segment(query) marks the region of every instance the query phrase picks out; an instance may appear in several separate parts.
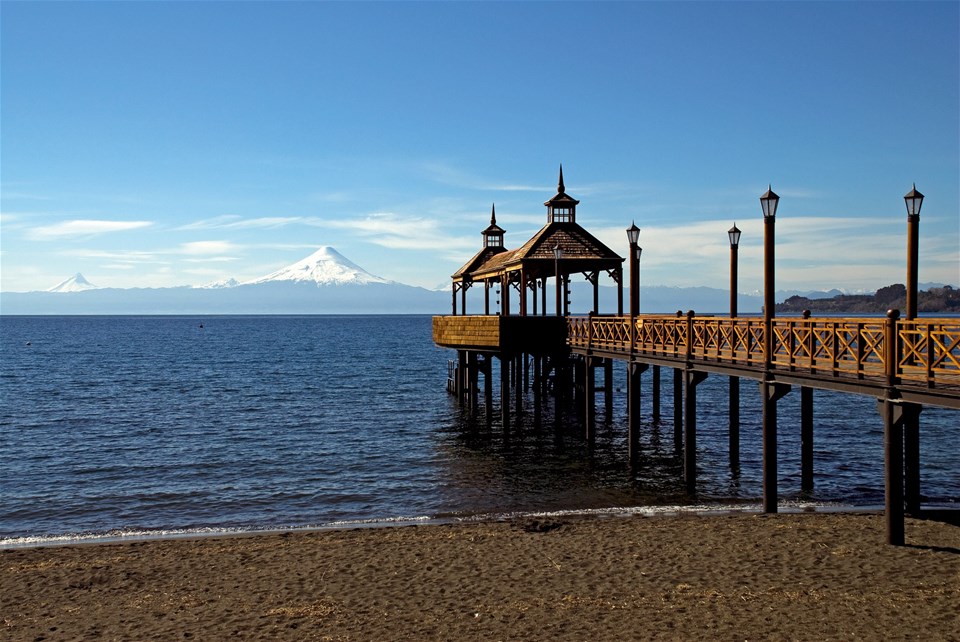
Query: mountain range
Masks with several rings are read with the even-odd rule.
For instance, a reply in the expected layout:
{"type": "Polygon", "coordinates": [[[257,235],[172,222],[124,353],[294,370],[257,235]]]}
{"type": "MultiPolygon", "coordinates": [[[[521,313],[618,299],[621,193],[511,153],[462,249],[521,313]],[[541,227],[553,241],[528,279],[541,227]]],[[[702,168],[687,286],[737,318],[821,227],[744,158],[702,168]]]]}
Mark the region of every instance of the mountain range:
{"type": "MultiPolygon", "coordinates": [[[[329,246],[323,246],[303,259],[262,277],[242,282],[231,279],[201,285],[160,288],[104,288],[95,286],[79,273],[45,291],[21,292],[0,292],[0,314],[41,315],[260,314],[446,314],[452,309],[450,288],[432,290],[398,283],[370,273],[329,246]]],[[[641,286],[640,299],[641,313],[671,313],[693,309],[702,314],[725,314],[729,308],[729,292],[724,289],[700,287],[641,286]]],[[[570,311],[582,315],[592,308],[593,288],[586,282],[573,281],[570,286],[570,311]]],[[[739,293],[738,309],[741,314],[761,313],[762,298],[761,293],[739,293]]],[[[600,286],[599,303],[601,313],[616,313],[618,289],[614,286],[600,286]]],[[[831,298],[845,293],[834,290],[827,292],[779,291],[776,298],[779,303],[792,296],[801,296],[811,300],[831,298]]],[[[476,314],[483,312],[482,289],[468,291],[467,313],[476,314]]],[[[553,294],[548,293],[548,313],[553,309],[553,294]]],[[[624,291],[624,304],[628,306],[628,296],[624,291]]]]}
{"type": "Polygon", "coordinates": [[[449,304],[449,294],[394,282],[368,272],[329,246],[323,246],[309,256],[286,267],[259,278],[243,282],[230,279],[204,285],[160,288],[98,288],[78,274],[46,291],[0,293],[0,314],[60,314],[137,314],[433,314],[443,312],[449,304]]]}

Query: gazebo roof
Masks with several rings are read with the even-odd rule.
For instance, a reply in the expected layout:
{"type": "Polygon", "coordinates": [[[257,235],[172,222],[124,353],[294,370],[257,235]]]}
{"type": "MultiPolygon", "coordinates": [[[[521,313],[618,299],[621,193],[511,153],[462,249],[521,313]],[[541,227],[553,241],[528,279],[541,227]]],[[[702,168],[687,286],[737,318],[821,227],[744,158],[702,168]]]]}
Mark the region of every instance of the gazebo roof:
{"type": "MultiPolygon", "coordinates": [[[[476,254],[452,276],[454,281],[475,281],[496,279],[507,273],[523,270],[529,275],[536,278],[554,275],[556,269],[554,249],[558,245],[563,253],[559,267],[562,274],[619,269],[625,260],[573,220],[550,221],[522,246],[513,250],[496,247],[485,247],[476,254]]],[[[566,194],[561,166],[557,194],[544,204],[549,206],[575,205],[580,202],[566,194]]],[[[494,229],[499,230],[492,212],[490,225],[484,234],[494,229]]]]}
{"type": "Polygon", "coordinates": [[[621,266],[624,260],[578,224],[569,222],[553,222],[546,225],[520,248],[502,252],[489,256],[484,260],[478,255],[473,258],[482,260],[478,263],[471,260],[472,268],[460,272],[468,273],[473,280],[482,280],[492,278],[507,272],[530,268],[532,274],[554,274],[554,247],[559,245],[562,252],[562,273],[569,273],[596,270],[610,270],[621,266]]]}

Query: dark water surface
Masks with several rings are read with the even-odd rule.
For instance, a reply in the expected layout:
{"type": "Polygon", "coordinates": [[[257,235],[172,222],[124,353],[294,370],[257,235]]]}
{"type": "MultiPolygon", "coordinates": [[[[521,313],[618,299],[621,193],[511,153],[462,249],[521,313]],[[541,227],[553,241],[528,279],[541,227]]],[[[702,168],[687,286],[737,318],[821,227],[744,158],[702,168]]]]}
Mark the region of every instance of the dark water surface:
{"type": "MultiPolygon", "coordinates": [[[[650,507],[756,505],[761,495],[760,397],[753,382],[741,382],[741,466],[732,470],[727,453],[727,377],[711,376],[698,389],[698,493],[688,497],[680,479],[681,461],[673,449],[672,376],[663,370],[663,425],[649,421],[650,377],[644,374],[644,422],[641,472],[632,477],[626,466],[625,366],[615,367],[616,399],[609,418],[598,395],[598,436],[595,451],[587,452],[574,417],[566,417],[561,428],[533,426],[530,414],[506,438],[496,422],[491,429],[462,411],[445,391],[446,363],[455,353],[433,346],[429,316],[225,317],[0,317],[0,545],[57,540],[62,536],[149,534],[318,526],[334,523],[484,516],[523,512],[650,507]]],[[[815,392],[815,494],[804,502],[866,506],[883,504],[883,429],[872,397],[815,392]]],[[[960,501],[956,411],[926,408],[921,417],[922,485],[927,504],[954,506],[960,501]]],[[[779,491],[783,502],[799,502],[799,395],[793,392],[780,402],[779,491]]]]}

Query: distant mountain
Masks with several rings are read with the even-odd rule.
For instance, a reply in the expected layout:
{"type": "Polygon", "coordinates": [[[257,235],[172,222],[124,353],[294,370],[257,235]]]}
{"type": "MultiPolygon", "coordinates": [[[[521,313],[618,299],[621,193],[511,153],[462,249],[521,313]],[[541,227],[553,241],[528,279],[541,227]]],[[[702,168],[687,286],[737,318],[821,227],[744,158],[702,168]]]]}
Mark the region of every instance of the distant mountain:
{"type": "Polygon", "coordinates": [[[241,284],[234,278],[230,278],[216,281],[199,286],[193,286],[199,289],[219,289],[235,287],[241,284]]]}
{"type": "Polygon", "coordinates": [[[288,282],[311,283],[318,286],[335,285],[363,285],[373,283],[389,284],[393,282],[374,275],[352,262],[331,247],[323,246],[305,259],[260,278],[245,282],[244,285],[253,285],[274,282],[288,282]]]}
{"type": "MultiPolygon", "coordinates": [[[[439,314],[449,311],[449,294],[389,281],[368,272],[330,247],[322,247],[304,259],[260,278],[242,284],[233,279],[197,287],[139,288],[90,288],[81,290],[50,292],[0,293],[0,313],[22,315],[112,314],[121,315],[176,314],[439,314]]],[[[70,281],[83,278],[79,274],[70,281]]]]}
{"type": "Polygon", "coordinates": [[[97,288],[98,287],[86,280],[84,276],[80,272],[45,291],[49,292],[61,293],[74,292],[78,292],[97,288]]]}

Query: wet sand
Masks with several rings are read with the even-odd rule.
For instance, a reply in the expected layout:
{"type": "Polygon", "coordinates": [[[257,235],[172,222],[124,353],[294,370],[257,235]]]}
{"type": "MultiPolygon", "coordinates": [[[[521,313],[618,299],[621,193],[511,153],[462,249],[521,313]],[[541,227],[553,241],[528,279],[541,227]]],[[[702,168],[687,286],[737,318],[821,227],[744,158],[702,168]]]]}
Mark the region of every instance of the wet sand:
{"type": "Polygon", "coordinates": [[[852,513],[562,519],[385,528],[0,550],[0,640],[552,640],[727,639],[731,640],[960,639],[960,527],[937,521],[907,519],[905,547],[886,546],[883,515],[852,513]]]}

